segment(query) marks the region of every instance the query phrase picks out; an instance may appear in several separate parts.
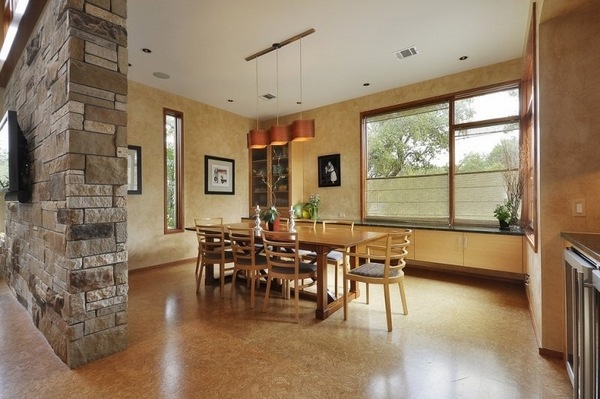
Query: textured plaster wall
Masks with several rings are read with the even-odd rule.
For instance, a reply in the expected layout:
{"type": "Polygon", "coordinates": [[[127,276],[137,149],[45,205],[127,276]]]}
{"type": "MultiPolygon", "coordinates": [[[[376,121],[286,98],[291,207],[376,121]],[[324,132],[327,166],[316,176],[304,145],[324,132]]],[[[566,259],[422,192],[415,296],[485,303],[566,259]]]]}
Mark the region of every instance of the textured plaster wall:
{"type": "MultiPolygon", "coordinates": [[[[541,23],[539,27],[540,167],[540,220],[541,316],[541,347],[562,352],[564,315],[564,288],[562,260],[563,241],[560,236],[560,231],[600,232],[600,40],[600,3],[592,0],[578,3],[580,8],[567,7],[564,14],[541,23]],[[585,199],[586,217],[572,217],[573,200],[585,199]]],[[[546,4],[557,3],[546,0],[546,4]]]]}
{"type": "Polygon", "coordinates": [[[249,119],[163,91],[130,81],[129,86],[128,122],[129,144],[142,146],[142,194],[128,196],[129,221],[128,226],[129,267],[133,269],[163,264],[197,257],[197,241],[193,232],[164,234],[164,204],[163,108],[167,108],[183,112],[184,136],[184,211],[184,226],[193,226],[195,217],[222,216],[226,222],[237,221],[248,214],[248,152],[246,148],[246,132],[256,123],[249,119]],[[204,155],[235,159],[235,195],[204,195],[204,155]]]}

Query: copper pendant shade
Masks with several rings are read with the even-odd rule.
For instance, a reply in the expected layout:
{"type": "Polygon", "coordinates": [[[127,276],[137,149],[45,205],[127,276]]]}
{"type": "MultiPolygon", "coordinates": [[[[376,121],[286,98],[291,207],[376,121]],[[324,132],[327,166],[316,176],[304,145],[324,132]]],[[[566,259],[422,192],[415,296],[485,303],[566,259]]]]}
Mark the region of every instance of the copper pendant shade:
{"type": "MultiPolygon", "coordinates": [[[[315,137],[315,123],[314,119],[306,120],[302,119],[302,109],[300,113],[300,119],[292,122],[291,125],[279,125],[279,49],[284,46],[295,41],[300,40],[300,100],[297,104],[302,104],[302,55],[301,40],[302,38],[315,32],[312,28],[304,32],[279,43],[275,43],[270,47],[246,58],[246,61],[256,59],[272,51],[277,51],[277,56],[276,66],[277,70],[277,101],[277,123],[267,131],[258,128],[258,102],[257,105],[257,128],[250,131],[247,135],[247,144],[248,148],[263,148],[269,145],[283,145],[291,141],[307,141],[315,137]]],[[[258,99],[258,63],[256,63],[256,90],[258,99]]]]}
{"type": "Polygon", "coordinates": [[[270,140],[269,133],[264,129],[253,129],[249,131],[247,136],[248,142],[248,148],[258,149],[263,148],[270,144],[270,140]]]}
{"type": "Polygon", "coordinates": [[[270,145],[282,145],[287,143],[290,139],[290,127],[287,125],[272,125],[269,131],[270,145]]]}
{"type": "Polygon", "coordinates": [[[298,120],[294,120],[290,126],[291,140],[294,141],[307,141],[315,137],[315,123],[314,119],[307,120],[302,119],[298,120]]]}

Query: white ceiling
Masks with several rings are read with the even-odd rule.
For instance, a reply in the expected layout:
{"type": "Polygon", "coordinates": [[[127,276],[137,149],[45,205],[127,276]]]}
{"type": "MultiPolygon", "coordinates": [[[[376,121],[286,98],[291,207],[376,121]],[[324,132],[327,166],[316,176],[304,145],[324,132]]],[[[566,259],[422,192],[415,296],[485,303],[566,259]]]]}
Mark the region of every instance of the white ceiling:
{"type": "MultiPolygon", "coordinates": [[[[313,27],[317,31],[301,40],[293,43],[279,49],[279,100],[258,100],[258,114],[261,119],[300,112],[300,52],[302,56],[302,86],[303,110],[310,109],[458,72],[517,58],[522,54],[530,2],[526,0],[262,0],[128,0],[129,79],[251,118],[257,116],[256,61],[247,62],[244,58],[313,27]],[[419,54],[399,61],[392,52],[414,45],[419,54]],[[154,71],[169,74],[171,79],[159,79],[153,76],[154,71]],[[141,48],[151,48],[151,54],[142,53],[141,48]],[[466,61],[458,61],[463,54],[469,57],[466,61]]],[[[258,94],[277,93],[277,51],[258,58],[258,94]]]]}

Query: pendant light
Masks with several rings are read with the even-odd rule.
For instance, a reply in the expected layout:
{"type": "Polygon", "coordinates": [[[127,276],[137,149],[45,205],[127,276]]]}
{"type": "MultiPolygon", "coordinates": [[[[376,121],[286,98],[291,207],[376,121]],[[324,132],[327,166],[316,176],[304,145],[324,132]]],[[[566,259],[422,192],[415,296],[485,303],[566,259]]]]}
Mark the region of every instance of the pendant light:
{"type": "Polygon", "coordinates": [[[314,119],[304,120],[303,117],[303,102],[302,59],[302,38],[300,38],[299,43],[299,51],[300,55],[299,59],[300,69],[300,119],[292,121],[290,128],[290,132],[292,141],[307,141],[315,137],[315,123],[314,119]]]}
{"type": "Polygon", "coordinates": [[[257,149],[265,148],[269,143],[269,136],[268,132],[264,129],[259,129],[258,103],[258,58],[255,59],[256,89],[256,129],[251,129],[247,135],[248,148],[257,149]]]}
{"type": "Polygon", "coordinates": [[[276,121],[276,125],[271,126],[269,133],[269,136],[271,145],[281,145],[285,144],[289,141],[290,131],[288,125],[279,125],[279,52],[280,44],[276,43],[272,45],[276,50],[276,80],[277,84],[276,91],[277,117],[276,121]]]}

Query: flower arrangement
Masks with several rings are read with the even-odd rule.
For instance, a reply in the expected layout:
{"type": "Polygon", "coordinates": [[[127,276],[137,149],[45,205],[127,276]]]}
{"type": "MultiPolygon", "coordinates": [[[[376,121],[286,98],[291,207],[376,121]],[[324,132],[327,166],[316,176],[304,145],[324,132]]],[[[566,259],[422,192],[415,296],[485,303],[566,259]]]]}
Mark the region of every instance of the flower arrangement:
{"type": "Polygon", "coordinates": [[[307,202],[306,207],[310,215],[311,220],[312,219],[317,219],[318,217],[318,212],[321,201],[320,195],[316,194],[310,194],[308,204],[307,202]]]}

